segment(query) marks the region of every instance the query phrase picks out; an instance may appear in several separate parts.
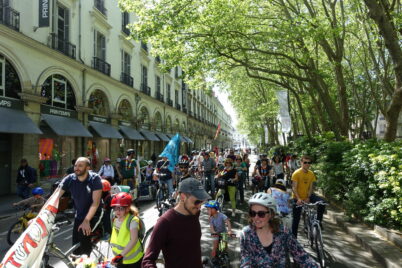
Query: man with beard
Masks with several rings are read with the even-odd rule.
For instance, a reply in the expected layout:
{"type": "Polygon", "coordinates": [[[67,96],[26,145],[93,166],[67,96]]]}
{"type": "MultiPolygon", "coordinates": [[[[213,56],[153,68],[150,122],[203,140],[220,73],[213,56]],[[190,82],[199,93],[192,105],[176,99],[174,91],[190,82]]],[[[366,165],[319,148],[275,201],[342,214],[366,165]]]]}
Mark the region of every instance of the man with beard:
{"type": "Polygon", "coordinates": [[[188,178],[179,183],[179,195],[180,201],[175,207],[169,210],[161,216],[155,226],[150,239],[150,243],[145,254],[142,264],[142,268],[156,268],[156,261],[161,250],[163,254],[166,268],[202,268],[200,238],[201,240],[201,228],[199,218],[201,205],[211,197],[205,192],[203,185],[196,179],[192,178],[188,178]]]}
{"type": "Polygon", "coordinates": [[[70,191],[76,213],[74,223],[72,239],[73,245],[81,243],[79,247],[73,252],[76,255],[80,255],[85,254],[89,256],[92,250],[92,247],[90,237],[91,232],[97,228],[101,221],[103,212],[100,203],[102,192],[102,184],[100,176],[96,173],[90,171],[90,160],[85,157],[81,157],[76,160],[74,167],[74,173],[67,175],[59,185],[60,190],[59,197],[61,197],[66,191],[70,191]]]}

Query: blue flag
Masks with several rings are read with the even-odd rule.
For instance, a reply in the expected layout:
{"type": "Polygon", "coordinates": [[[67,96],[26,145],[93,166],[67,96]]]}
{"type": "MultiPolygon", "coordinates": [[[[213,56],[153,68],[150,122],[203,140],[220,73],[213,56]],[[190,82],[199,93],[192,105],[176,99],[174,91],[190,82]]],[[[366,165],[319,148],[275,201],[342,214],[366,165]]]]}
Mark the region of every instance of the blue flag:
{"type": "Polygon", "coordinates": [[[167,157],[169,161],[169,167],[168,167],[171,172],[173,172],[176,164],[177,164],[180,152],[180,144],[181,138],[179,133],[177,133],[169,142],[166,146],[163,151],[159,156],[160,157],[167,157]]]}

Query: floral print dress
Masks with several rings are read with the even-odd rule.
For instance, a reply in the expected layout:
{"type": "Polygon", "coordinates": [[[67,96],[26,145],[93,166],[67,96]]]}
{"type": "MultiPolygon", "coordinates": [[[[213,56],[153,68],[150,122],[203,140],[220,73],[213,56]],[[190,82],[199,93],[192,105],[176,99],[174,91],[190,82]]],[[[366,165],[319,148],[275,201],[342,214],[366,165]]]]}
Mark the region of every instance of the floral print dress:
{"type": "Polygon", "coordinates": [[[272,249],[270,254],[265,250],[258,237],[254,227],[250,226],[244,227],[240,238],[241,254],[241,261],[240,268],[254,268],[279,267],[277,268],[285,267],[286,261],[286,248],[288,249],[294,260],[298,264],[303,268],[318,268],[319,266],[307,252],[303,248],[289,231],[281,226],[280,231],[273,235],[272,249]]]}

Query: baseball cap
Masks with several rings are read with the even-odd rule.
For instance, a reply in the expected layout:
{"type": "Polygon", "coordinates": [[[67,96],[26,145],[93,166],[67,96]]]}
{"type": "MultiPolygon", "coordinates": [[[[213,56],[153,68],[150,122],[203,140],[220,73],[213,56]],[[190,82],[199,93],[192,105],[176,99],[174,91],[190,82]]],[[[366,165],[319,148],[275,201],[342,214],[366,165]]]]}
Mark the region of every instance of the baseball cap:
{"type": "Polygon", "coordinates": [[[211,199],[211,198],[205,190],[203,186],[199,180],[190,177],[180,182],[179,187],[179,192],[186,193],[192,195],[198,199],[199,200],[206,200],[211,199]]]}

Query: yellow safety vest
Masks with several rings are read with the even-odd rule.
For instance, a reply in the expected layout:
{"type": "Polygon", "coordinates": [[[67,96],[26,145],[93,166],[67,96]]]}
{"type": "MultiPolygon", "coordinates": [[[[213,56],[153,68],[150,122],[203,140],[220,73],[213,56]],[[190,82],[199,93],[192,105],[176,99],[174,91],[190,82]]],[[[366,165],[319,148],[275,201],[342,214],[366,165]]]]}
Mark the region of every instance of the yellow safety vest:
{"type": "MultiPolygon", "coordinates": [[[[117,255],[121,253],[130,240],[130,233],[128,219],[130,218],[138,223],[138,230],[140,230],[140,225],[139,220],[137,216],[131,217],[129,213],[125,218],[120,227],[119,231],[113,226],[113,228],[110,242],[113,252],[117,255]]],[[[144,254],[142,245],[140,239],[138,238],[137,242],[133,248],[124,256],[123,260],[123,264],[130,264],[138,262],[142,258],[144,254]]]]}

